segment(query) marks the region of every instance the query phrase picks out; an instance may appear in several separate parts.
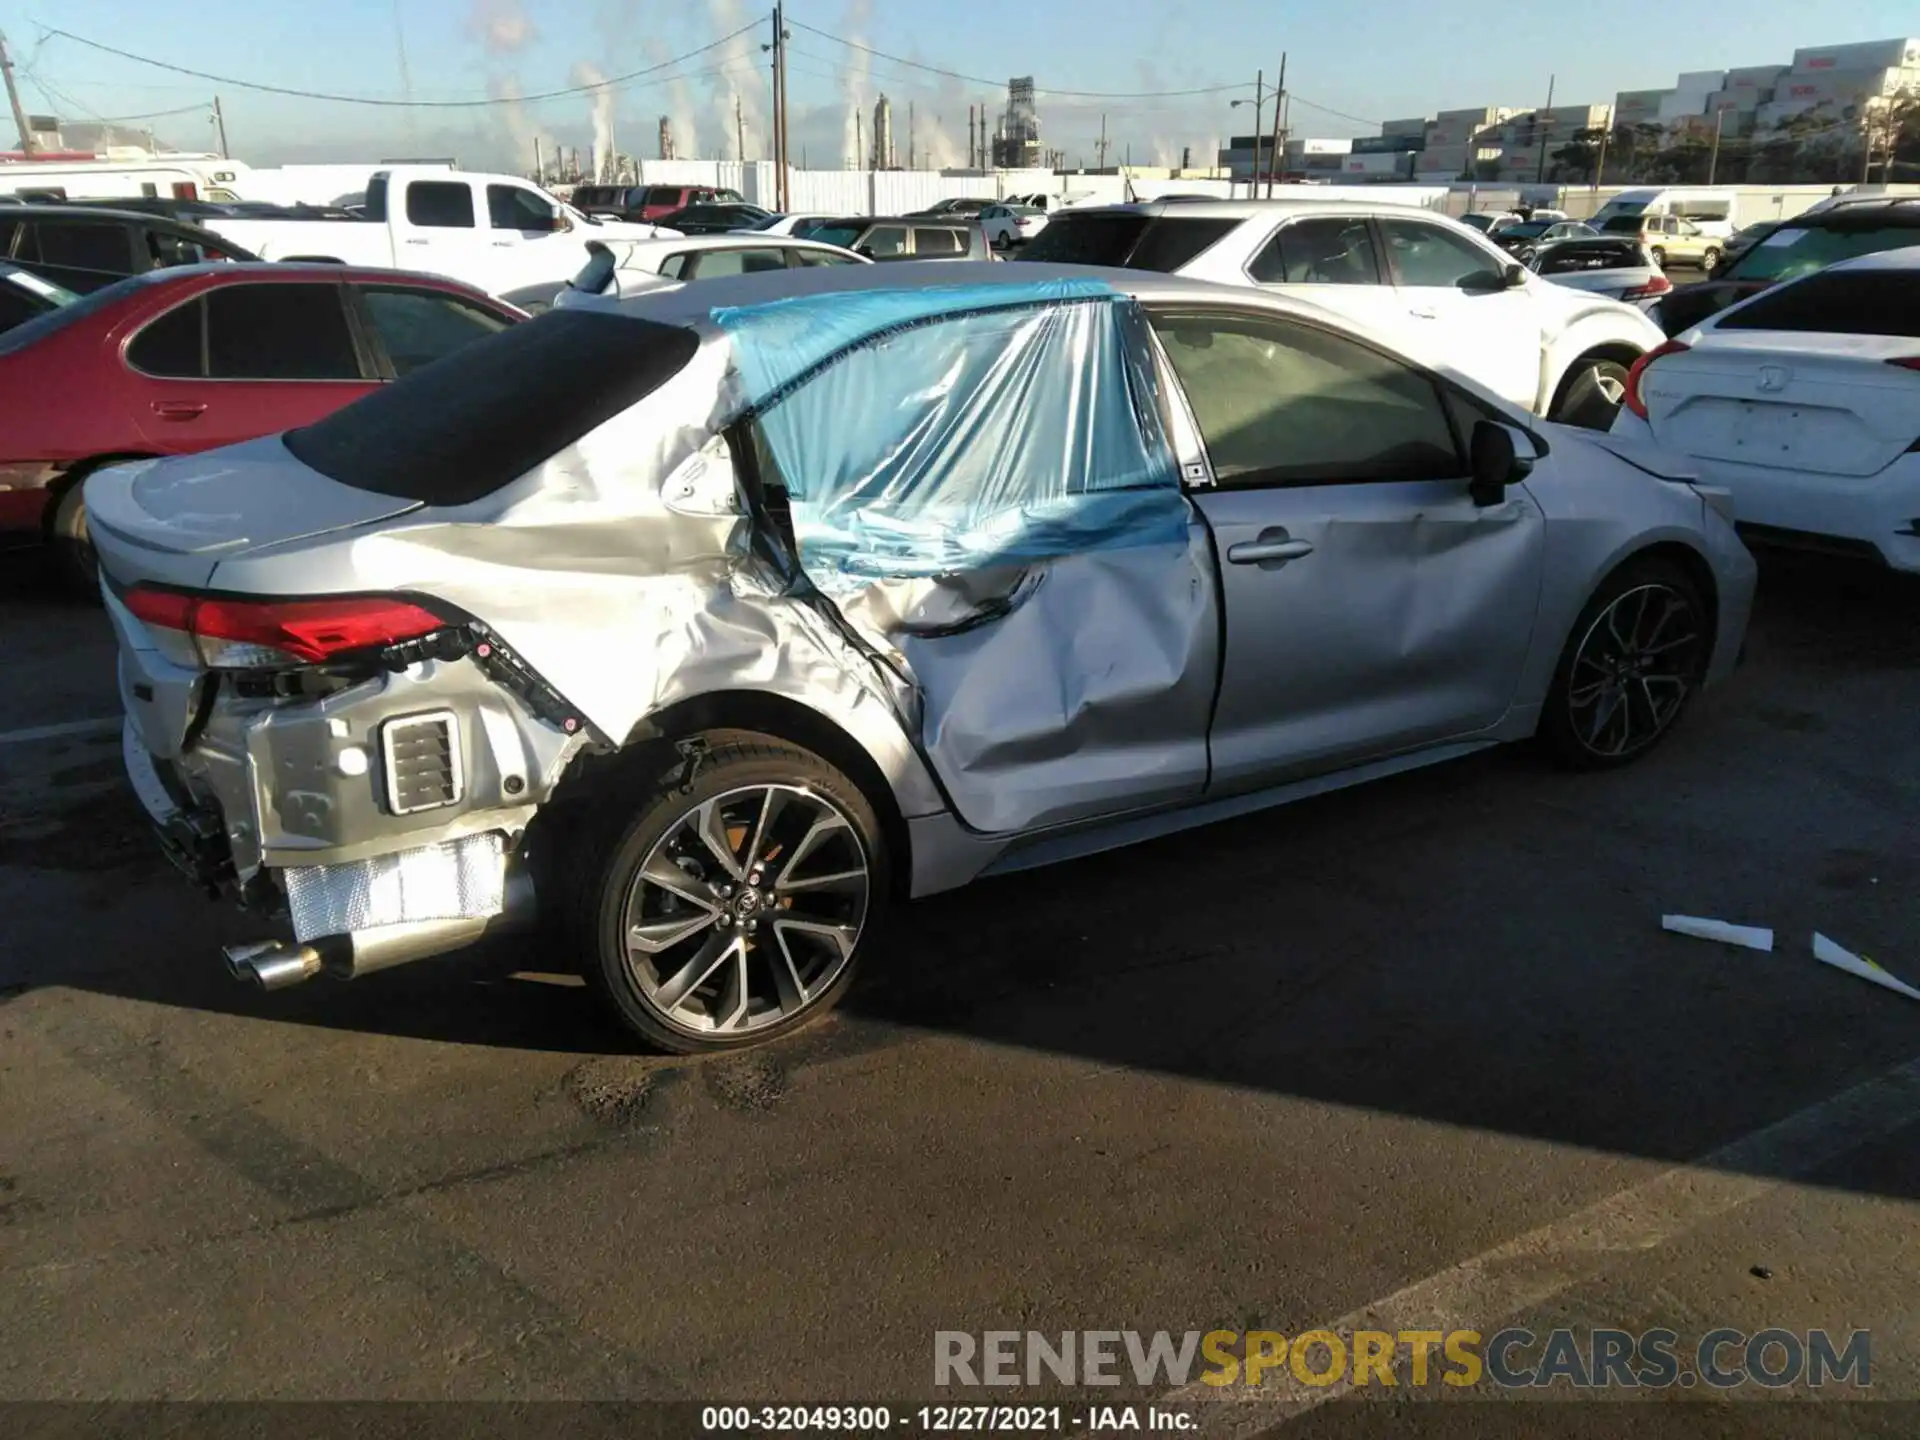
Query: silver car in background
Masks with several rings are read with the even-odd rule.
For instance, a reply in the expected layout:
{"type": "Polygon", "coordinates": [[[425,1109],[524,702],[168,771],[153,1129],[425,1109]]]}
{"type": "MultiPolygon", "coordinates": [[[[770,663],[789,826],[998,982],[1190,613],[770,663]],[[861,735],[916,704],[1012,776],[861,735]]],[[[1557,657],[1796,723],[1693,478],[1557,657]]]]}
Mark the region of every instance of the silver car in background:
{"type": "Polygon", "coordinates": [[[227,953],[233,971],[268,986],[364,972],[456,948],[546,911],[613,1012],[647,1043],[677,1051],[728,1049],[782,1035],[834,1005],[894,903],[1536,736],[1566,764],[1607,768],[1644,755],[1734,662],[1747,623],[1754,569],[1712,493],[1655,448],[1545,423],[1325,310],[1279,296],[1132,271],[974,264],[788,269],[567,306],[406,377],[314,426],[216,452],[101,470],[86,493],[120,654],[128,769],[171,854],[198,882],[235,894],[272,934],[227,953]]]}
{"type": "Polygon", "coordinates": [[[1555,284],[1645,307],[1674,288],[1645,245],[1629,237],[1597,237],[1561,240],[1538,247],[1526,261],[1528,269],[1555,284]]]}

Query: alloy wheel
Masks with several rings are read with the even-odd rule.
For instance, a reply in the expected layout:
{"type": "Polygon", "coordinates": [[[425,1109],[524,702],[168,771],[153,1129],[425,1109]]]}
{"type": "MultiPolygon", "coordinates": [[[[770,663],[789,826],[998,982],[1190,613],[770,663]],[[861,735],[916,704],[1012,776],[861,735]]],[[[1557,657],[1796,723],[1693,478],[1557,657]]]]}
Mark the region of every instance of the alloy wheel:
{"type": "Polygon", "coordinates": [[[1567,691],[1567,703],[1574,736],[1595,756],[1618,760],[1650,747],[1677,717],[1697,679],[1704,635],[1693,601],[1678,589],[1662,583],[1645,583],[1623,591],[1597,615],[1576,650],[1567,691]]]}
{"type": "Polygon", "coordinates": [[[855,954],[867,915],[872,869],[858,828],[832,799],[803,786],[774,784],[743,787],[699,803],[678,816],[649,850],[630,887],[624,911],[628,967],[641,993],[666,1025],[702,1037],[743,1035],[790,1020],[830,991],[855,954]]]}

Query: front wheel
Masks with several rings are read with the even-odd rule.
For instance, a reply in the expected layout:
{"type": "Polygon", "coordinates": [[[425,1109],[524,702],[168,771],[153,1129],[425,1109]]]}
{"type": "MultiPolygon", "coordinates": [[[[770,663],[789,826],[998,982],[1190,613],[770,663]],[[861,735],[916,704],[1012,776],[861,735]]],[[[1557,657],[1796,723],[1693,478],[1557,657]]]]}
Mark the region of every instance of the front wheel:
{"type": "Polygon", "coordinates": [[[1557,761],[1575,769],[1601,769],[1622,765],[1650,751],[1673,727],[1703,680],[1712,644],[1709,608],[1693,580],[1678,566],[1659,557],[1628,563],[1608,578],[1583,610],[1568,639],[1546,699],[1539,735],[1557,761]]]}
{"type": "Polygon", "coordinates": [[[1721,258],[1721,251],[1717,248],[1710,247],[1704,251],[1701,263],[1704,270],[1710,274],[1718,268],[1721,258]]]}
{"type": "Polygon", "coordinates": [[[733,731],[699,754],[689,779],[685,760],[650,786],[581,896],[586,978],[624,1025],[653,1047],[681,1054],[736,1050],[784,1035],[826,1014],[845,993],[877,929],[889,892],[889,856],[874,809],[856,785],[820,757],[776,739],[733,731]]]}
{"type": "Polygon", "coordinates": [[[1611,427],[1625,395],[1628,369],[1616,361],[1603,359],[1580,362],[1564,379],[1547,418],[1562,423],[1604,431],[1611,427]]]}
{"type": "Polygon", "coordinates": [[[64,585],[78,596],[97,596],[99,586],[97,556],[91,544],[83,498],[84,480],[84,476],[69,484],[56,503],[49,526],[49,540],[56,552],[57,562],[64,585]]]}

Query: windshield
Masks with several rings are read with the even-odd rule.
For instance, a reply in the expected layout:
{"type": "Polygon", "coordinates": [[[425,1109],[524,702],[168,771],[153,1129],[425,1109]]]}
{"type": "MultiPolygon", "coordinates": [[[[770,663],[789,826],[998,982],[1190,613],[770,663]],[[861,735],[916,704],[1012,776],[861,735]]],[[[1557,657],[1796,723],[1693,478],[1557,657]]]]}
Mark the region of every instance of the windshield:
{"type": "Polygon", "coordinates": [[[1607,218],[1600,227],[1603,232],[1611,234],[1620,234],[1637,235],[1643,230],[1644,220],[1637,214],[1630,215],[1617,215],[1607,218]]]}
{"type": "Polygon", "coordinates": [[[1531,221],[1516,223],[1503,228],[1499,233],[1504,238],[1531,238],[1543,235],[1556,221],[1531,221]]]}
{"type": "Polygon", "coordinates": [[[1750,249],[1720,275],[1723,280],[1777,282],[1816,272],[1847,258],[1920,244],[1920,225],[1898,225],[1847,224],[1815,228],[1788,226],[1781,228],[1750,249]]]}
{"type": "Polygon", "coordinates": [[[829,224],[801,228],[796,232],[799,238],[815,240],[849,249],[867,227],[860,225],[837,225],[829,224]]]}
{"type": "Polygon", "coordinates": [[[1489,230],[1494,217],[1485,214],[1469,213],[1460,217],[1460,222],[1472,228],[1485,232],[1489,230]]]}

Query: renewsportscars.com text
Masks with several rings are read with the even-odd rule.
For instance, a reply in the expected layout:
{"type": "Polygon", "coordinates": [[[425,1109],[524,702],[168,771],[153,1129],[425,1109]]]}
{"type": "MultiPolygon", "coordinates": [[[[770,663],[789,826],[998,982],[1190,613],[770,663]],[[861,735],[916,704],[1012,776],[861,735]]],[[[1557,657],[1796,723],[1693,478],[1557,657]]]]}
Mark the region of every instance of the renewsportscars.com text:
{"type": "Polygon", "coordinates": [[[1049,1384],[1178,1388],[1193,1382],[1220,1387],[1294,1381],[1307,1386],[1474,1386],[1486,1381],[1504,1388],[1543,1388],[1560,1385],[1583,1389],[1783,1387],[1835,1383],[1871,1386],[1871,1333],[1863,1332],[1713,1329],[1688,1342],[1669,1329],[1532,1332],[1514,1327],[1487,1335],[1471,1330],[1307,1331],[1291,1337],[1274,1331],[935,1332],[935,1386],[1036,1386],[1049,1384]]]}

